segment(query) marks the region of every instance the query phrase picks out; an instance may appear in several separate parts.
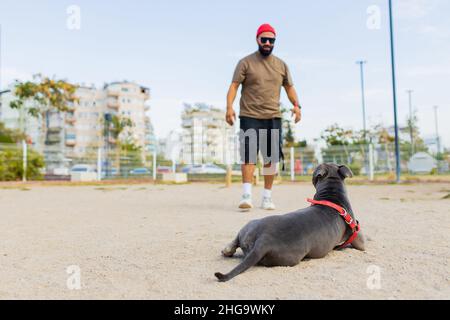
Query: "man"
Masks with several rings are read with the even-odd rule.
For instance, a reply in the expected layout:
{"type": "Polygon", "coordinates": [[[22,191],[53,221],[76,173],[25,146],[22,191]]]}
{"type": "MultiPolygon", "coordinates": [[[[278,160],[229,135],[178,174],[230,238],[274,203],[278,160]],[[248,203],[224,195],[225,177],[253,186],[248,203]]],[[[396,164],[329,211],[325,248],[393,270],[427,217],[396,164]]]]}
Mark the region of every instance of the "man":
{"type": "Polygon", "coordinates": [[[227,107],[226,120],[229,125],[233,125],[236,119],[233,105],[239,86],[242,85],[240,105],[240,150],[242,166],[243,186],[243,195],[238,208],[247,210],[253,208],[252,199],[252,184],[258,151],[261,150],[264,160],[264,189],[262,199],[262,208],[268,210],[274,210],[275,206],[272,200],[272,188],[277,166],[281,157],[283,157],[281,132],[282,124],[280,108],[280,97],[281,87],[284,87],[288,97],[294,107],[291,111],[295,118],[295,124],[301,120],[301,109],[288,67],[282,60],[272,54],[276,38],[276,33],[274,28],[268,24],[262,24],[257,31],[256,39],[259,49],[254,53],[240,60],[235,70],[227,96],[227,107]]]}

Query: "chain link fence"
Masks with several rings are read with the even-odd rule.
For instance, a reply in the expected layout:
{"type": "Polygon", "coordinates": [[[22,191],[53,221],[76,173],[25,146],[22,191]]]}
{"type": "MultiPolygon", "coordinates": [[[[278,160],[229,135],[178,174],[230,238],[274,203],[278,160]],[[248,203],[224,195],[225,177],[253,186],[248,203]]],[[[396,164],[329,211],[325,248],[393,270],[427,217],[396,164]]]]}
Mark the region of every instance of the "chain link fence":
{"type": "MultiPolygon", "coordinates": [[[[185,173],[188,181],[223,182],[229,168],[232,176],[232,181],[241,181],[240,163],[225,164],[221,163],[184,163],[179,156],[169,160],[157,152],[123,150],[119,148],[106,149],[102,148],[87,148],[82,156],[76,155],[69,152],[62,153],[60,148],[53,146],[48,146],[42,151],[38,151],[24,144],[0,144],[0,181],[39,180],[93,181],[129,179],[136,180],[160,180],[165,173],[185,173]]],[[[280,176],[287,180],[297,180],[310,175],[318,164],[326,162],[349,165],[355,176],[367,176],[370,180],[379,175],[392,175],[395,171],[395,148],[393,144],[378,145],[361,145],[322,147],[283,148],[284,158],[284,166],[280,165],[280,176]]],[[[439,158],[426,152],[414,153],[403,147],[400,151],[401,157],[401,170],[403,174],[414,175],[450,175],[448,155],[439,158]]],[[[260,163],[257,168],[262,168],[260,163]]]]}

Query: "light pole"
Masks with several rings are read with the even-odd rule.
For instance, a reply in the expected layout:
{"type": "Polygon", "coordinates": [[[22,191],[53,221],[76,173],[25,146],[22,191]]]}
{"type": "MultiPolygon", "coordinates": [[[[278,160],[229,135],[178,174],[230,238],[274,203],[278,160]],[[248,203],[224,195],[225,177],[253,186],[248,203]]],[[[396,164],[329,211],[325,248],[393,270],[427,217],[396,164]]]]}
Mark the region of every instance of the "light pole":
{"type": "Polygon", "coordinates": [[[2,26],[0,23],[0,93],[4,93],[5,92],[1,90],[2,86],[2,26]]]}
{"type": "Polygon", "coordinates": [[[411,156],[414,154],[415,150],[414,145],[413,126],[413,120],[412,101],[412,93],[415,91],[411,90],[407,90],[407,91],[409,98],[409,126],[410,134],[411,152],[411,156]]]}
{"type": "Polygon", "coordinates": [[[437,155],[439,155],[441,147],[440,146],[440,141],[438,127],[438,117],[437,113],[438,109],[438,106],[434,106],[435,124],[436,135],[437,151],[437,155]]]}
{"type": "Polygon", "coordinates": [[[363,134],[364,144],[366,141],[366,128],[367,130],[366,123],[366,118],[365,99],[365,94],[364,75],[364,64],[368,63],[367,62],[367,61],[360,60],[362,61],[357,61],[356,64],[359,64],[360,68],[361,91],[362,98],[362,102],[363,122],[363,134]]]}
{"type": "Polygon", "coordinates": [[[0,92],[4,93],[1,91],[2,85],[2,26],[0,23],[0,92]]]}
{"type": "Polygon", "coordinates": [[[401,174],[400,160],[399,141],[398,129],[397,108],[396,85],[395,63],[394,42],[393,28],[392,5],[392,0],[389,0],[389,14],[390,36],[391,60],[392,79],[393,95],[394,117],[395,139],[396,166],[396,182],[398,183],[400,182],[401,174]]]}

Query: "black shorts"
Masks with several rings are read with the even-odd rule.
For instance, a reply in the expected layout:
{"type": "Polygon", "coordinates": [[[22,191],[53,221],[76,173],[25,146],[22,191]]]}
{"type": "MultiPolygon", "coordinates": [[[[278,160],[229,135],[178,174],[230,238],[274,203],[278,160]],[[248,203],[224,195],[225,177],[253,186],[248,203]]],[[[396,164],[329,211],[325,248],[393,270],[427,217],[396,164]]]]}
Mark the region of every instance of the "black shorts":
{"type": "Polygon", "coordinates": [[[282,122],[281,118],[265,119],[258,119],[247,117],[240,117],[240,132],[239,136],[240,146],[240,152],[241,162],[245,164],[256,164],[259,151],[261,151],[264,162],[264,164],[278,164],[284,157],[282,151],[282,122]]]}

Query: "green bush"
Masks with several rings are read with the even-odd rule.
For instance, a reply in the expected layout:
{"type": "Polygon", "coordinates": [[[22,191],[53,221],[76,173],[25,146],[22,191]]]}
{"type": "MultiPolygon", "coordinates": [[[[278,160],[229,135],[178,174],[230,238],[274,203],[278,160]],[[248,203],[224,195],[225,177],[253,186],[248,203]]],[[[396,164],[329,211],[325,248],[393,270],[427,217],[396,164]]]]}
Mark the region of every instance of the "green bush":
{"type": "MultiPolygon", "coordinates": [[[[0,181],[16,181],[22,179],[23,171],[23,157],[22,150],[16,149],[11,149],[7,150],[0,150],[0,181]]],[[[29,149],[27,155],[28,159],[26,177],[27,175],[27,179],[33,180],[37,180],[42,179],[42,175],[39,170],[44,167],[45,163],[43,157],[39,154],[29,149]]]]}
{"type": "Polygon", "coordinates": [[[353,164],[349,164],[348,166],[351,170],[355,176],[356,176],[360,175],[362,167],[362,165],[358,163],[351,163],[353,164]]]}

